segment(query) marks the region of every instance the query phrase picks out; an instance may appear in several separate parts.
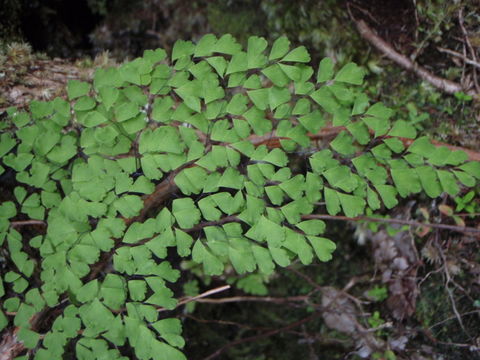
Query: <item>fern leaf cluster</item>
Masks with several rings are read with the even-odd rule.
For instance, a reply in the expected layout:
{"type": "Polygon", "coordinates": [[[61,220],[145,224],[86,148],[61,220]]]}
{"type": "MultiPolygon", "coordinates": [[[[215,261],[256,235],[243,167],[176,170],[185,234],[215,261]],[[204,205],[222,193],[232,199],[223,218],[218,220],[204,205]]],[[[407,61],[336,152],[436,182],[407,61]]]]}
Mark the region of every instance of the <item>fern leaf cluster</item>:
{"type": "Polygon", "coordinates": [[[15,325],[25,348],[34,349],[35,359],[61,359],[65,352],[74,352],[77,359],[124,359],[130,348],[138,359],[184,359],[180,320],[159,315],[158,308],[174,310],[179,302],[170,287],[181,276],[176,263],[171,264],[172,251],[201,265],[207,275],[221,275],[228,263],[240,274],[255,272],[267,275],[298,258],[304,264],[331,259],[336,244],[324,236],[326,224],[312,214],[344,215],[351,218],[371,212],[395,207],[401,198],[422,192],[433,199],[443,193],[455,196],[462,186],[473,187],[480,178],[480,164],[469,160],[465,153],[434,145],[425,137],[419,136],[414,126],[404,121],[395,121],[393,111],[380,103],[372,104],[362,90],[364,71],[352,62],[337,70],[330,58],[322,60],[317,71],[308,65],[311,57],[303,46],[292,48],[286,38],[278,38],[269,49],[266,39],[251,36],[245,51],[230,35],[207,35],[197,42],[177,41],[169,58],[163,49],[145,51],[144,56],[115,68],[97,69],[92,82],[71,81],[68,86],[68,99],[57,98],[49,102],[32,101],[27,112],[10,108],[8,119],[1,122],[0,153],[3,176],[14,176],[16,185],[9,190],[0,206],[0,244],[12,266],[0,279],[0,329],[15,325]],[[51,328],[42,334],[34,324],[50,315],[51,328]],[[40,228],[34,237],[30,228],[17,226],[19,222],[32,220],[40,228]],[[325,143],[321,132],[334,126],[338,131],[325,143]],[[158,193],[166,188],[173,197],[158,199],[158,193]]]}

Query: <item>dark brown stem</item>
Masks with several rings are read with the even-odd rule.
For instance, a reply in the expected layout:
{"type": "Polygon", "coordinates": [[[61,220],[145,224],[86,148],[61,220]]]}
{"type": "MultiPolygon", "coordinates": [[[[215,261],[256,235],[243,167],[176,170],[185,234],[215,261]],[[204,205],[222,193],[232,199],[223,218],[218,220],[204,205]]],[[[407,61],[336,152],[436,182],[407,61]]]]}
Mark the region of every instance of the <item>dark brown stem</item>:
{"type": "MultiPolygon", "coordinates": [[[[277,148],[281,147],[280,140],[284,140],[289,138],[275,136],[274,132],[263,136],[250,136],[249,139],[255,146],[265,145],[270,148],[277,148]]],[[[309,133],[308,135],[312,141],[328,138],[333,138],[341,132],[347,130],[344,126],[339,126],[335,127],[331,126],[327,126],[318,133],[314,134],[309,133]]],[[[462,151],[466,153],[470,161],[480,161],[480,152],[474,151],[466,148],[448,144],[434,140],[430,140],[433,145],[437,147],[446,147],[453,151],[462,151]]],[[[416,140],[407,138],[395,137],[401,140],[404,146],[408,147],[416,140]]],[[[389,138],[392,136],[385,136],[382,138],[389,138]]]]}
{"type": "Polygon", "coordinates": [[[141,211],[139,215],[132,218],[125,219],[125,223],[129,225],[136,221],[139,222],[145,220],[148,214],[151,209],[159,208],[165,201],[169,199],[172,194],[178,190],[178,188],[173,179],[184,169],[192,166],[194,162],[190,162],[183,165],[169,174],[167,178],[157,185],[154,192],[144,198],[144,206],[141,211]]]}

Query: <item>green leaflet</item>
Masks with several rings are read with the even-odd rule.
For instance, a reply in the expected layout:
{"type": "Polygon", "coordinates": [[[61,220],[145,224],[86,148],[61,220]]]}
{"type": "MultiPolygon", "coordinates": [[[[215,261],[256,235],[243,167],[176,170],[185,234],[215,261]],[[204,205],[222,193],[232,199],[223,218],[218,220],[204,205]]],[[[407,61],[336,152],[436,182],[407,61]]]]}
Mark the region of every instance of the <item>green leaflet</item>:
{"type": "Polygon", "coordinates": [[[172,206],[172,212],[177,222],[181,228],[190,228],[199,222],[200,218],[200,212],[195,205],[192,199],[188,198],[183,198],[181,199],[174,199],[172,206]]]}
{"type": "Polygon", "coordinates": [[[348,217],[353,218],[360,215],[364,213],[365,204],[365,200],[358,196],[350,195],[337,192],[338,197],[344,213],[348,217]]]}
{"type": "Polygon", "coordinates": [[[407,169],[392,169],[391,174],[397,190],[400,196],[405,197],[412,193],[416,193],[421,191],[421,185],[416,173],[413,169],[405,168],[407,169]]]}
{"type": "Polygon", "coordinates": [[[41,101],[33,100],[30,104],[30,111],[34,119],[39,119],[48,116],[52,113],[54,109],[53,106],[53,102],[45,101],[41,101]]]}
{"type": "Polygon", "coordinates": [[[331,114],[334,114],[340,107],[340,106],[331,93],[328,89],[324,86],[314,92],[310,95],[313,100],[319,105],[327,112],[331,114]]]}
{"type": "Polygon", "coordinates": [[[277,224],[266,217],[262,215],[256,224],[244,235],[250,238],[261,242],[266,240],[268,244],[273,247],[279,247],[285,239],[285,230],[282,226],[277,224]]]}
{"type": "Polygon", "coordinates": [[[86,95],[90,90],[90,84],[76,80],[73,80],[69,82],[67,86],[67,90],[68,96],[70,100],[86,95]]]}
{"type": "Polygon", "coordinates": [[[125,195],[120,198],[114,201],[112,205],[122,216],[128,217],[132,217],[138,215],[139,211],[143,208],[143,203],[140,197],[133,195],[125,195]]]}
{"type": "Polygon", "coordinates": [[[192,237],[189,234],[182,231],[178,229],[175,229],[175,234],[177,249],[178,254],[183,257],[190,255],[191,251],[191,246],[194,242],[192,237]]]}
{"type": "Polygon", "coordinates": [[[30,349],[34,349],[36,346],[40,338],[40,334],[37,333],[26,328],[27,327],[22,327],[18,333],[18,338],[22,341],[26,348],[30,349]]]}
{"type": "Polygon", "coordinates": [[[96,105],[96,101],[92,98],[87,96],[83,96],[76,101],[74,107],[73,107],[75,111],[85,111],[92,110],[96,105]]]}
{"type": "Polygon", "coordinates": [[[86,328],[90,334],[95,335],[99,333],[108,329],[109,323],[113,321],[113,316],[106,306],[102,304],[98,298],[95,298],[92,302],[81,306],[79,310],[79,314],[82,321],[86,328]]]}
{"type": "Polygon", "coordinates": [[[288,89],[283,88],[283,89],[277,86],[274,86],[267,89],[251,90],[247,92],[249,97],[256,107],[261,110],[266,110],[268,106],[271,110],[275,110],[278,106],[290,100],[290,93],[288,89]]]}
{"type": "MultiPolygon", "coordinates": [[[[283,245],[284,247],[292,252],[297,254],[302,264],[306,265],[311,263],[313,259],[313,252],[311,247],[304,236],[292,230],[287,230],[286,237],[285,241],[283,245]]],[[[312,233],[317,231],[312,229],[312,233]]],[[[318,225],[314,225],[318,229],[318,225]]]]}
{"type": "Polygon", "coordinates": [[[231,238],[229,241],[228,255],[231,262],[237,273],[240,274],[253,272],[257,268],[257,263],[251,248],[250,241],[244,238],[231,238]]]}
{"type": "Polygon", "coordinates": [[[328,261],[332,258],[332,253],[336,248],[335,243],[330,240],[326,238],[313,236],[307,236],[307,238],[310,242],[318,258],[323,262],[328,261]]]}
{"type": "Polygon", "coordinates": [[[184,145],[180,138],[179,134],[177,129],[171,126],[161,126],[153,131],[149,130],[143,131],[139,141],[139,152],[142,154],[148,152],[165,152],[177,154],[182,153],[184,149],[184,145]],[[165,139],[162,142],[158,141],[159,138],[165,139]]]}
{"type": "Polygon", "coordinates": [[[224,34],[226,35],[221,36],[213,47],[212,51],[220,53],[232,55],[240,51],[241,49],[241,45],[237,43],[236,39],[234,39],[232,35],[228,34],[224,34]]]}
{"type": "Polygon", "coordinates": [[[262,54],[267,47],[268,43],[265,39],[255,36],[253,36],[248,39],[247,52],[247,65],[249,69],[256,68],[260,68],[264,66],[267,60],[266,56],[262,54]]]}
{"type": "Polygon", "coordinates": [[[333,75],[333,69],[334,65],[332,59],[330,58],[325,58],[320,62],[317,77],[317,82],[324,82],[332,79],[333,75]]]}
{"type": "Polygon", "coordinates": [[[442,191],[441,185],[440,184],[436,173],[434,169],[428,166],[422,166],[415,169],[416,172],[423,188],[429,197],[434,198],[440,195],[442,191]]]}
{"type": "Polygon", "coordinates": [[[381,204],[378,195],[369,187],[367,187],[367,202],[370,209],[375,210],[379,209],[381,204]]]}
{"type": "Polygon", "coordinates": [[[281,87],[285,87],[290,81],[289,77],[284,72],[279,64],[274,64],[270,66],[261,71],[275,86],[281,87]]]}
{"type": "Polygon", "coordinates": [[[337,166],[329,169],[322,174],[328,181],[331,185],[340,189],[346,192],[352,192],[356,188],[358,184],[357,180],[351,172],[348,167],[344,166],[337,166]]]}
{"type": "Polygon", "coordinates": [[[290,259],[286,250],[282,248],[272,247],[274,246],[269,246],[269,250],[273,260],[280,266],[283,267],[290,265],[290,259]]]}
{"type": "Polygon", "coordinates": [[[437,175],[440,181],[443,191],[447,193],[452,196],[455,196],[460,190],[457,184],[457,182],[453,174],[444,170],[437,170],[437,175]]]}
{"type": "Polygon", "coordinates": [[[195,46],[192,42],[188,41],[178,40],[174,45],[172,51],[172,60],[176,60],[184,56],[188,56],[193,54],[195,47],[195,46]]]}
{"type": "Polygon", "coordinates": [[[17,326],[22,326],[28,327],[29,323],[29,319],[36,313],[35,309],[31,306],[24,303],[22,303],[18,308],[16,311],[18,313],[15,315],[14,324],[17,326]]]}
{"type": "Polygon", "coordinates": [[[360,85],[363,83],[363,79],[365,72],[357,65],[353,63],[348,63],[341,69],[340,69],[335,78],[335,81],[349,83],[349,84],[360,85]]]}
{"type": "MultiPolygon", "coordinates": [[[[368,144],[370,140],[370,135],[367,128],[364,123],[363,123],[359,121],[358,122],[354,122],[347,125],[347,129],[359,144],[364,145],[368,144]]],[[[388,139],[385,141],[391,140],[393,139],[388,139]]]]}
{"type": "Polygon", "coordinates": [[[298,66],[295,66],[283,64],[279,64],[280,69],[281,69],[286,76],[291,80],[296,81],[301,81],[302,77],[302,68],[298,66]]]}
{"type": "Polygon", "coordinates": [[[156,231],[155,222],[152,218],[143,223],[135,222],[130,225],[124,235],[123,240],[124,243],[135,243],[143,239],[149,238],[153,236],[156,231]]]}
{"type": "Polygon", "coordinates": [[[413,139],[416,138],[417,133],[415,127],[412,125],[402,120],[397,120],[389,132],[388,135],[401,137],[413,139]]]}
{"type": "Polygon", "coordinates": [[[206,273],[210,275],[217,275],[221,274],[224,268],[223,263],[204,246],[201,241],[196,241],[192,251],[192,258],[195,262],[199,263],[203,263],[204,267],[206,273]]]}
{"type": "Polygon", "coordinates": [[[172,105],[174,103],[171,97],[164,97],[160,98],[156,98],[153,105],[152,118],[154,120],[161,122],[169,122],[170,119],[173,113],[172,105]]]}
{"type": "Polygon", "coordinates": [[[307,50],[303,45],[292,50],[285,56],[280,60],[283,62],[296,62],[305,63],[310,61],[310,56],[307,50]]]}
{"type": "Polygon", "coordinates": [[[367,95],[363,93],[359,93],[361,94],[358,94],[354,102],[353,107],[351,114],[352,115],[356,115],[363,114],[368,106],[369,104],[369,100],[367,95]]]}
{"type": "Polygon", "coordinates": [[[217,40],[216,36],[212,34],[207,34],[196,44],[194,52],[194,56],[197,57],[201,57],[211,55],[213,51],[213,48],[217,40]]]}
{"type": "Polygon", "coordinates": [[[480,162],[477,162],[471,161],[460,166],[459,168],[472,176],[478,179],[480,179],[480,162]]]}
{"type": "Polygon", "coordinates": [[[313,207],[311,203],[305,198],[300,198],[289,203],[281,207],[281,211],[290,224],[295,224],[301,221],[301,215],[308,215],[313,211],[313,207]]]}
{"type": "MultiPolygon", "coordinates": [[[[225,75],[229,75],[235,73],[241,73],[236,75],[242,75],[248,68],[248,66],[247,53],[243,52],[244,51],[239,51],[233,55],[227,67],[225,75]]],[[[229,84],[229,87],[234,87],[240,84],[229,84]]],[[[237,77],[233,76],[229,78],[232,79],[236,79],[236,78],[237,77]]],[[[232,81],[237,82],[237,80],[232,81]]]]}
{"type": "Polygon", "coordinates": [[[237,189],[237,190],[243,188],[244,182],[243,176],[235,169],[231,167],[228,167],[223,173],[219,180],[218,185],[219,187],[223,187],[237,189]]]}
{"type": "Polygon", "coordinates": [[[267,194],[272,204],[276,205],[280,205],[283,203],[284,193],[278,186],[269,186],[265,188],[267,194]]]}
{"type": "Polygon", "coordinates": [[[115,107],[116,120],[120,122],[122,122],[132,118],[138,114],[139,110],[138,106],[134,103],[129,102],[125,102],[117,107],[115,107]]]}
{"type": "Polygon", "coordinates": [[[180,336],[182,328],[181,323],[179,319],[163,319],[156,322],[152,325],[154,329],[158,332],[163,339],[167,341],[170,345],[182,348],[185,343],[182,337],[180,336]]]}
{"type": "Polygon", "coordinates": [[[326,226],[324,222],[320,220],[307,220],[309,221],[304,221],[297,224],[296,225],[298,228],[302,230],[305,234],[310,235],[316,235],[320,234],[324,232],[326,226]]]}
{"type": "Polygon", "coordinates": [[[285,37],[279,37],[273,44],[270,52],[269,59],[269,60],[273,60],[278,59],[284,56],[288,52],[290,44],[290,41],[285,37]]]}
{"type": "Polygon", "coordinates": [[[15,139],[11,137],[11,135],[7,133],[3,133],[0,137],[0,155],[3,159],[3,156],[9,152],[16,144],[16,143],[15,139]]]}
{"type": "Polygon", "coordinates": [[[231,100],[227,106],[226,111],[234,115],[240,115],[244,113],[247,109],[247,105],[248,99],[242,94],[237,94],[233,96],[231,100]]]}
{"type": "Polygon", "coordinates": [[[389,185],[376,185],[375,187],[379,194],[385,205],[388,209],[392,208],[396,205],[398,204],[398,200],[396,198],[397,192],[395,188],[393,186],[389,185]]]}
{"type": "Polygon", "coordinates": [[[205,185],[207,178],[207,172],[203,168],[197,167],[191,167],[193,168],[188,168],[179,173],[175,179],[175,182],[177,185],[185,195],[189,195],[192,193],[198,193],[202,190],[205,185]]]}

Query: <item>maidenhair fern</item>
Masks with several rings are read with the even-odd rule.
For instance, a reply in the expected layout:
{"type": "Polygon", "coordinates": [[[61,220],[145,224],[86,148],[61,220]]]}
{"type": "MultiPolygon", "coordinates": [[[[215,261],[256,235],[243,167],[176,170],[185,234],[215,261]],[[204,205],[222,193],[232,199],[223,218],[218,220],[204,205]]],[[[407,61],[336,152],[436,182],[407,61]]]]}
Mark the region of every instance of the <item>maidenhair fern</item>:
{"type": "Polygon", "coordinates": [[[3,178],[14,177],[15,185],[9,188],[5,181],[0,208],[0,242],[2,253],[0,267],[9,269],[0,277],[0,329],[16,328],[18,338],[36,359],[61,359],[67,351],[79,359],[124,359],[133,350],[137,359],[184,359],[180,320],[164,316],[178,304],[170,285],[180,278],[179,266],[170,250],[203,266],[206,275],[220,275],[228,263],[240,274],[255,272],[266,275],[298,258],[304,264],[330,260],[336,244],[323,236],[325,224],[317,214],[343,215],[349,218],[396,206],[400,198],[423,192],[433,199],[443,193],[455,196],[462,186],[473,187],[480,177],[480,164],[469,160],[467,154],[433,144],[406,121],[393,121],[393,111],[380,103],[371,104],[360,88],[365,72],[352,62],[337,71],[331,58],[322,60],[316,73],[308,64],[311,58],[303,46],[292,49],[287,38],[279,38],[268,51],[265,38],[250,37],[246,51],[230,36],[207,35],[197,42],[177,41],[168,60],[165,50],[146,50],[143,56],[117,68],[97,69],[92,82],[70,81],[67,89],[68,99],[57,98],[49,102],[32,101],[28,112],[10,108],[1,124],[0,169],[3,178]]]}

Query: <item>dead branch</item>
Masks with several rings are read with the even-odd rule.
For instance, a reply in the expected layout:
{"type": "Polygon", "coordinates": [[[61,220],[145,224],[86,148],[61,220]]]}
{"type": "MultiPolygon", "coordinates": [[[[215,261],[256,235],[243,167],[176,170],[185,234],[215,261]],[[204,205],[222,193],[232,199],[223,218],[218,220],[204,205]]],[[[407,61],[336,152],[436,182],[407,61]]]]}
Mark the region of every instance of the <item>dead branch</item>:
{"type": "MultiPolygon", "coordinates": [[[[470,53],[470,55],[476,63],[477,59],[475,50],[472,45],[469,38],[468,33],[464,25],[463,10],[463,8],[461,8],[458,13],[459,24],[465,39],[465,42],[470,53]]],[[[476,92],[479,93],[480,89],[477,78],[477,71],[475,67],[473,69],[473,78],[476,92]]]]}
{"type": "Polygon", "coordinates": [[[306,302],[311,298],[308,296],[299,296],[281,297],[259,296],[236,296],[234,297],[230,297],[215,299],[211,299],[207,298],[205,299],[191,300],[201,303],[219,304],[237,302],[266,302],[280,304],[291,302],[306,302]]]}
{"type": "Polygon", "coordinates": [[[421,78],[440,90],[450,94],[453,94],[457,92],[464,92],[470,95],[476,95],[475,91],[469,89],[465,89],[458,83],[436,76],[404,55],[399,53],[388,43],[376,34],[374,32],[363,20],[359,20],[353,19],[361,36],[365,39],[391,60],[393,61],[405,69],[411,71],[421,78]]]}
{"type": "Polygon", "coordinates": [[[457,57],[461,59],[467,64],[471,65],[480,69],[480,63],[469,58],[458,52],[448,49],[440,47],[437,47],[437,50],[441,52],[446,53],[453,56],[457,57]]]}
{"type": "MultiPolygon", "coordinates": [[[[209,290],[203,293],[193,297],[188,297],[180,300],[177,305],[176,308],[191,302],[207,302],[205,301],[209,299],[204,299],[207,297],[215,294],[221,292],[228,290],[232,286],[228,285],[225,285],[220,287],[209,290]]],[[[156,310],[159,312],[170,310],[172,309],[160,308],[156,310]]]]}
{"type": "Polygon", "coordinates": [[[45,226],[46,224],[46,222],[42,220],[26,220],[22,221],[14,221],[10,222],[10,226],[14,227],[18,227],[32,225],[40,225],[45,226]]]}

